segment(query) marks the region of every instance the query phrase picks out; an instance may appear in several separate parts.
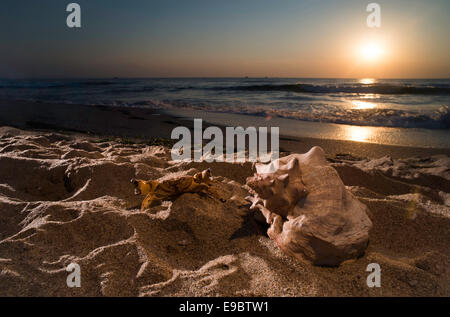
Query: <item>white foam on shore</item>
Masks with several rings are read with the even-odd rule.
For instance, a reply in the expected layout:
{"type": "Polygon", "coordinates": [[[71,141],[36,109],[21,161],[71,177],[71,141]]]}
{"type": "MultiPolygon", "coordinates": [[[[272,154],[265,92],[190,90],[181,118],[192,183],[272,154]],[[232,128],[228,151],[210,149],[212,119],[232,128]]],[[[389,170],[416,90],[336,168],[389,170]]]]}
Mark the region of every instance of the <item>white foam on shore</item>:
{"type": "Polygon", "coordinates": [[[391,159],[391,157],[387,156],[377,159],[366,159],[354,164],[359,168],[365,171],[370,171],[377,170],[385,173],[389,173],[396,177],[400,177],[408,179],[417,179],[423,176],[430,175],[440,177],[450,181],[450,157],[443,155],[437,155],[432,157],[424,158],[391,159]]]}

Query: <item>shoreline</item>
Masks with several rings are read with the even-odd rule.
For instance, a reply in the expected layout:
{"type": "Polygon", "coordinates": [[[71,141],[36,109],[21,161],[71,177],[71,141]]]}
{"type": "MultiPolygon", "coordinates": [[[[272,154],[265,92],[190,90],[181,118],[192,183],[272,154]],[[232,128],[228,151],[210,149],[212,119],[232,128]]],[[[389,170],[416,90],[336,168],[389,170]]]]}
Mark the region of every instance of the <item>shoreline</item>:
{"type": "MultiPolygon", "coordinates": [[[[54,104],[24,101],[0,100],[0,126],[8,126],[28,130],[37,130],[56,131],[102,137],[116,137],[129,138],[146,141],[150,138],[159,138],[170,139],[171,130],[178,126],[185,126],[192,129],[194,121],[168,114],[164,111],[141,108],[129,108],[109,106],[100,106],[65,104],[54,104]]],[[[354,141],[325,139],[306,137],[295,137],[283,135],[283,131],[280,128],[280,151],[304,153],[317,144],[322,147],[329,156],[349,154],[355,157],[363,157],[378,158],[388,155],[395,159],[416,156],[427,156],[443,154],[450,157],[450,148],[430,148],[389,145],[354,141]]],[[[204,118],[204,128],[212,125],[204,118]]]]}

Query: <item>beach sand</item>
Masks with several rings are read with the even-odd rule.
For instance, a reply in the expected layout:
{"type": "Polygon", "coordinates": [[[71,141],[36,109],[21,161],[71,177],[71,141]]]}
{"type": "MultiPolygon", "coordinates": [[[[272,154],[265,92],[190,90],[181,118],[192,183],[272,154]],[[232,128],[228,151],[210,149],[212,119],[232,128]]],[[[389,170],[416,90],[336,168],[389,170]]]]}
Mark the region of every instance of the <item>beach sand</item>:
{"type": "Polygon", "coordinates": [[[423,149],[329,140],[284,138],[280,143],[282,150],[303,153],[316,144],[323,147],[331,164],[335,167],[348,189],[369,208],[369,216],[373,223],[368,249],[361,258],[344,262],[338,267],[319,267],[284,254],[266,234],[267,228],[257,223],[244,197],[248,195],[244,180],[253,173],[252,164],[171,162],[169,145],[156,137],[167,138],[175,126],[189,123],[153,110],[86,106],[54,105],[2,101],[0,107],[0,189],[0,296],[450,296],[449,246],[450,238],[450,164],[448,149],[423,149]],[[223,200],[207,195],[187,193],[142,212],[139,208],[142,197],[135,195],[130,178],[163,179],[180,175],[190,175],[209,167],[213,172],[216,188],[223,200]],[[68,288],[66,267],[71,263],[79,264],[81,271],[81,288],[68,288]],[[366,266],[377,262],[381,267],[381,287],[368,288],[366,266]]]}

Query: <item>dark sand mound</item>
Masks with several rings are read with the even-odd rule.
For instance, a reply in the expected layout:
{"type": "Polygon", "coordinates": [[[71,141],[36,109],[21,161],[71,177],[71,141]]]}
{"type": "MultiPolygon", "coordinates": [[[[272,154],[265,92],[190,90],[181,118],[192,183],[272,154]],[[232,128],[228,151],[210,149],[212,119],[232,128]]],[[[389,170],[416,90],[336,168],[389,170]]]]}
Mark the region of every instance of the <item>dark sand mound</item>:
{"type": "Polygon", "coordinates": [[[173,163],[168,148],[115,142],[97,142],[88,138],[46,133],[26,132],[9,128],[0,129],[0,295],[5,296],[309,296],[450,296],[449,258],[450,226],[448,195],[448,161],[432,159],[434,168],[420,167],[412,161],[404,162],[401,173],[394,173],[396,161],[392,161],[392,168],[383,169],[372,161],[337,156],[333,164],[343,180],[357,197],[369,207],[373,226],[367,251],[360,259],[345,262],[338,268],[317,267],[290,257],[281,252],[265,233],[266,228],[256,222],[244,197],[249,194],[244,184],[245,178],[253,173],[251,164],[201,163],[173,163]],[[192,174],[207,167],[211,168],[216,181],[214,185],[225,202],[207,194],[184,194],[170,201],[165,201],[144,212],[139,211],[141,197],[134,195],[130,178],[166,178],[177,175],[192,174]],[[374,261],[382,267],[381,288],[368,288],[366,284],[366,266],[374,261]],[[66,267],[73,262],[81,267],[81,288],[68,288],[66,267]]]}

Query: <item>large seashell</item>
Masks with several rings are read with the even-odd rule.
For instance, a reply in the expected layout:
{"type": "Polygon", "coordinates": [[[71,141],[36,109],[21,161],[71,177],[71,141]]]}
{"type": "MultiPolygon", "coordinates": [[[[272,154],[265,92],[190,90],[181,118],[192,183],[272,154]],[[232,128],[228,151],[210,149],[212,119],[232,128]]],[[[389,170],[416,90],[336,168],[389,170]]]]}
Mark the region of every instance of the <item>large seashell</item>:
{"type": "Polygon", "coordinates": [[[324,151],[319,147],[314,147],[306,154],[293,154],[279,159],[271,163],[278,168],[271,174],[274,169],[264,164],[256,164],[256,175],[247,179],[247,184],[256,191],[257,195],[247,198],[253,202],[251,209],[261,211],[269,225],[268,234],[284,252],[299,258],[306,259],[317,265],[323,265],[336,266],[345,260],[361,256],[366,249],[372,224],[367,214],[367,207],[357,199],[347,190],[335,169],[329,165],[325,158],[324,151]]]}

